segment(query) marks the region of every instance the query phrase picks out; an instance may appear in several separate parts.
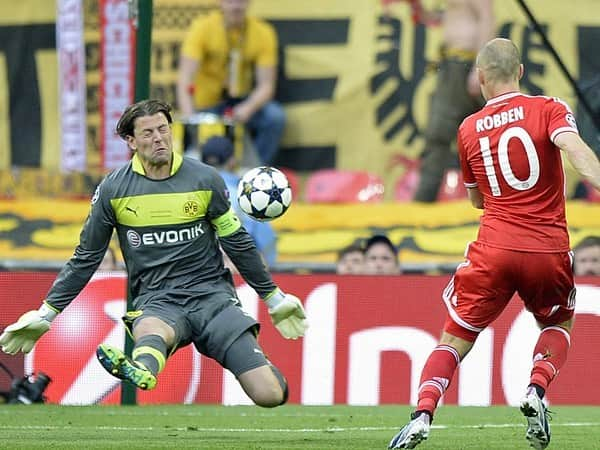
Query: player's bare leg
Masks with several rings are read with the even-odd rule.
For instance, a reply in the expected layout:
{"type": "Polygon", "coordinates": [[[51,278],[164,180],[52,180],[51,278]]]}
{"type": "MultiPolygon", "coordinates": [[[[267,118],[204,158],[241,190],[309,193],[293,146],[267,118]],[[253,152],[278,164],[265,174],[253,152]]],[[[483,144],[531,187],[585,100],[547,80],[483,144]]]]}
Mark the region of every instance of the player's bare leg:
{"type": "Polygon", "coordinates": [[[287,400],[287,383],[276,367],[270,364],[250,370],[240,375],[238,379],[243,389],[256,405],[269,408],[281,405],[287,400]],[[280,375],[281,379],[277,376],[280,375]]]}

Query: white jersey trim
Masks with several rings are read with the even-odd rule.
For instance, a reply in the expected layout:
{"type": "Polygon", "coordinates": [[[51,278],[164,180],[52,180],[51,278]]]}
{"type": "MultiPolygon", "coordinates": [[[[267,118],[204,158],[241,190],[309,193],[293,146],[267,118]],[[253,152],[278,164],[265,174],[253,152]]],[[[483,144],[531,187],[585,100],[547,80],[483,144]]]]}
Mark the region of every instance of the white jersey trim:
{"type": "MultiPolygon", "coordinates": [[[[453,306],[452,302],[452,298],[454,294],[454,275],[442,293],[442,298],[446,306],[448,313],[453,321],[458,325],[470,331],[480,333],[484,328],[475,327],[464,320],[458,315],[453,306]]],[[[460,267],[468,265],[468,262],[458,264],[457,271],[460,267]]]]}
{"type": "Polygon", "coordinates": [[[486,102],[486,106],[489,105],[501,102],[514,97],[523,95],[522,93],[518,92],[512,92],[504,94],[503,94],[497,97],[490,99],[486,102]]]}
{"type": "Polygon", "coordinates": [[[578,134],[579,134],[577,129],[570,127],[559,127],[553,131],[550,137],[551,142],[555,143],[554,142],[555,140],[558,135],[564,132],[572,132],[578,134]]]}

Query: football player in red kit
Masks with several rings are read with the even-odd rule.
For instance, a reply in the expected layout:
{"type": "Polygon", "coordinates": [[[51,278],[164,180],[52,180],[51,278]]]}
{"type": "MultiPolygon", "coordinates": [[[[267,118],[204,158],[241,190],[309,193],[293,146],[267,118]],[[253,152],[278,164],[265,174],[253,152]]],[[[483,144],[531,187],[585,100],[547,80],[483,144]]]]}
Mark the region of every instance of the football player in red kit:
{"type": "Polygon", "coordinates": [[[542,401],[547,388],[565,362],[568,352],[575,305],[575,292],[572,270],[572,259],[565,215],[565,185],[560,150],[564,152],[575,169],[600,191],[600,163],[594,153],[580,138],[572,112],[564,102],[556,98],[526,95],[519,92],[519,83],[523,70],[518,49],[510,40],[497,38],[490,41],[480,50],[476,62],[481,91],[487,103],[480,111],[466,118],[459,128],[457,140],[462,171],[470,200],[474,207],[483,209],[477,240],[469,245],[464,262],[460,264],[442,296],[447,306],[448,314],[439,345],[431,353],[422,371],[417,406],[409,423],[390,441],[389,448],[412,448],[428,437],[431,422],[440,399],[450,384],[457,367],[472,347],[479,333],[498,317],[517,291],[542,330],[533,352],[533,369],[520,408],[527,421],[526,437],[532,447],[543,450],[551,439],[546,407],[542,401]]]}

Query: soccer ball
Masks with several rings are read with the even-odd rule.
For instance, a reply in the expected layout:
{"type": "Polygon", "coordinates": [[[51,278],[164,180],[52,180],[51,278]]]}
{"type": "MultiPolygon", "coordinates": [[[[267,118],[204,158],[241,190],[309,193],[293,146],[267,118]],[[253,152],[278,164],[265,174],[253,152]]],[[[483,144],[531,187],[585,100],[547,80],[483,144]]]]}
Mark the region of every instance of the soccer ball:
{"type": "Polygon", "coordinates": [[[238,185],[237,194],[238,203],[242,211],[254,219],[260,221],[269,221],[277,218],[284,214],[289,207],[292,199],[292,192],[287,178],[284,173],[274,167],[262,166],[251,169],[243,175],[238,185]]]}

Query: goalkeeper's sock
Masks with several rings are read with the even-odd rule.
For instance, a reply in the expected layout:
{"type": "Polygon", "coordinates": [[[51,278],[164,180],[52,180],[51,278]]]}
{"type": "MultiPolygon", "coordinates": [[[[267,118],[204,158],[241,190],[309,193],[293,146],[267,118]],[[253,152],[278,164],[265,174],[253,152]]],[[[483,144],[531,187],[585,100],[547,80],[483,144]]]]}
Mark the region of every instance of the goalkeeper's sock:
{"type": "Polygon", "coordinates": [[[540,334],[533,352],[533,368],[531,372],[530,385],[536,385],[540,387],[545,391],[548,386],[558,373],[566,361],[568,352],[570,345],[570,335],[568,331],[561,327],[555,326],[551,326],[543,329],[540,334]]]}
{"type": "Polygon", "coordinates": [[[157,335],[145,335],[136,341],[132,354],[133,360],[151,372],[155,376],[162,371],[166,363],[167,351],[167,346],[163,338],[157,335]]]}
{"type": "Polygon", "coordinates": [[[456,369],[460,362],[460,357],[456,349],[448,345],[438,345],[432,352],[426,362],[421,375],[417,407],[416,410],[427,412],[432,419],[435,410],[440,399],[450,384],[456,369]]]}

